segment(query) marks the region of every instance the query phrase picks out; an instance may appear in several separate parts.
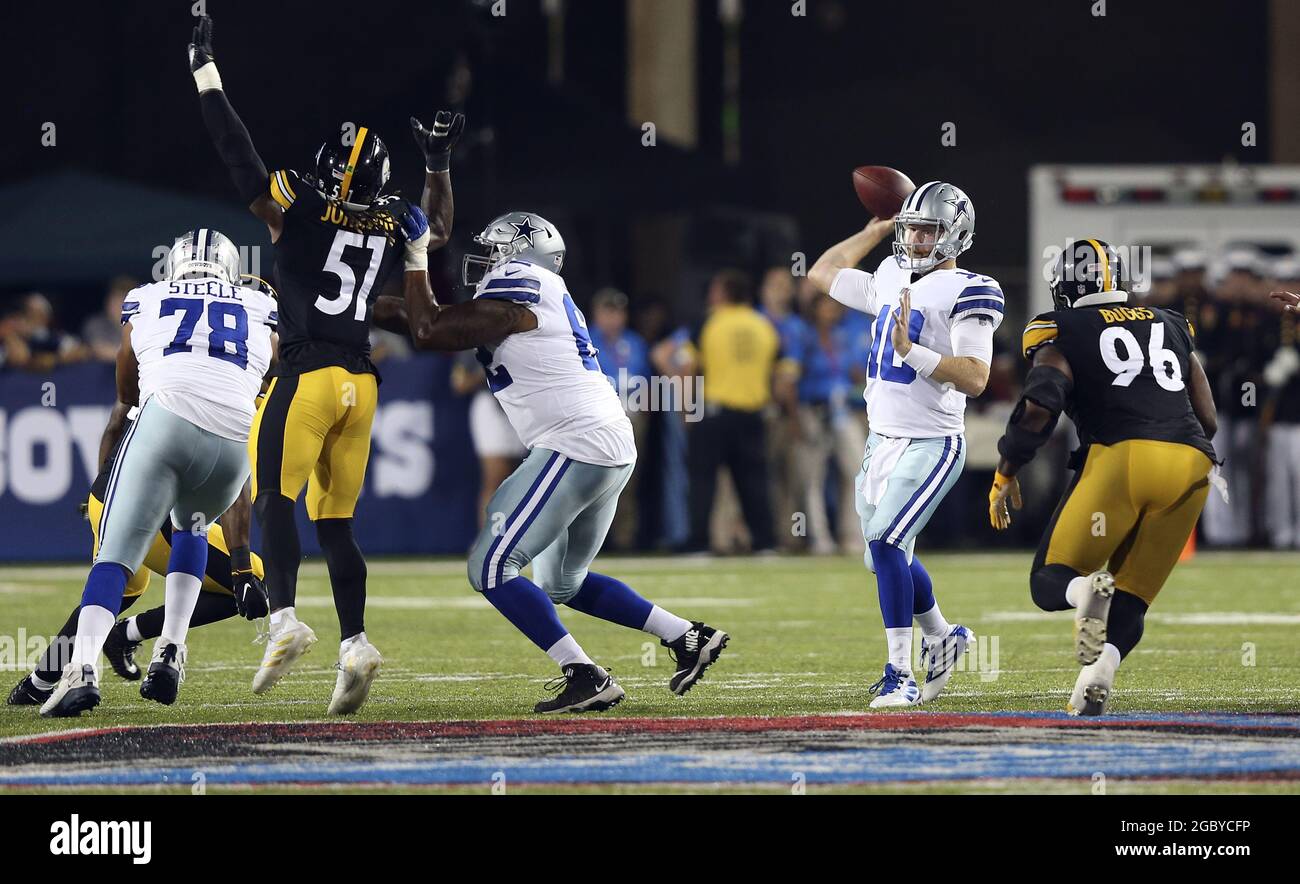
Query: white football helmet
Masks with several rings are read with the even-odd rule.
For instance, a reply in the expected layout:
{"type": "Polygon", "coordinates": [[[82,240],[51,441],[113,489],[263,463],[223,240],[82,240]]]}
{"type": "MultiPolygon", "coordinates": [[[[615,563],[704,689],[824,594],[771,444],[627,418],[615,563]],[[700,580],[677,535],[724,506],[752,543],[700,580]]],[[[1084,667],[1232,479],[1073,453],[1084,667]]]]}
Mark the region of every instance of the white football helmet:
{"type": "Polygon", "coordinates": [[[465,285],[474,286],[488,273],[508,261],[517,260],[535,264],[556,273],[560,273],[566,253],[564,241],[555,226],[536,213],[514,211],[502,215],[490,222],[484,230],[473,238],[473,242],[487,249],[486,255],[466,255],[463,262],[462,279],[465,285]]]}
{"type": "Polygon", "coordinates": [[[926,271],[951,258],[955,258],[970,247],[973,241],[975,216],[972,202],[961,189],[945,182],[931,181],[918,187],[905,201],[895,220],[894,255],[901,268],[913,271],[926,271]]]}
{"type": "Polygon", "coordinates": [[[186,233],[175,241],[168,254],[165,268],[167,280],[216,277],[232,285],[239,285],[241,275],[239,250],[231,240],[223,234],[213,229],[201,228],[186,233]]]}

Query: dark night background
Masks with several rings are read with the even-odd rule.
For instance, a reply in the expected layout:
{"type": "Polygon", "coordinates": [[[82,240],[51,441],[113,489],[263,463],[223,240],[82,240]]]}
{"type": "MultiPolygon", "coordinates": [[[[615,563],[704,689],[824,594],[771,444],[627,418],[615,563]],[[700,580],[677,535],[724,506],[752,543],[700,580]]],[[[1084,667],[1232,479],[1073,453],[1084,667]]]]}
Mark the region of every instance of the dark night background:
{"type": "MultiPolygon", "coordinates": [[[[698,148],[641,147],[639,126],[627,122],[626,11],[616,0],[570,0],[564,9],[564,82],[548,83],[548,34],[540,0],[509,0],[505,17],[490,16],[486,3],[452,0],[415,4],[372,0],[362,6],[213,1],[215,48],[224,83],[269,168],[304,165],[323,136],[344,120],[358,120],[381,132],[391,147],[396,188],[418,194],[421,166],[405,120],[450,104],[452,73],[470,71],[465,107],[472,129],[454,163],[459,244],[503,209],[525,207],[553,217],[569,239],[571,287],[581,302],[595,286],[614,283],[636,294],[642,285],[632,254],[658,255],[655,242],[635,241],[637,219],[669,218],[682,239],[661,249],[679,284],[667,294],[690,312],[705,268],[731,261],[755,270],[802,250],[811,257],[867,220],[849,185],[849,170],[865,162],[898,166],[918,182],[941,176],[966,188],[979,210],[978,240],[969,263],[1000,276],[1011,294],[1023,280],[1027,216],[1027,168],[1038,162],[1269,162],[1267,3],[1261,2],[1109,2],[1105,17],[1093,17],[1090,1],[896,4],[809,0],[807,17],[792,17],[788,0],[747,2],[740,28],[740,162],[723,163],[722,25],[715,2],[698,3],[698,148]],[[1242,148],[1239,127],[1247,119],[1260,125],[1260,147],[1242,148]],[[940,126],[948,120],[957,124],[957,146],[940,146],[940,126]]],[[[24,3],[7,14],[4,184],[76,169],[176,192],[238,202],[203,128],[185,54],[193,19],[188,2],[116,2],[78,5],[24,3]],[[40,145],[41,124],[57,123],[57,147],[40,145]]],[[[8,286],[38,285],[78,302],[79,286],[58,286],[58,273],[8,286]]],[[[79,217],[74,225],[114,225],[115,217],[79,217]]],[[[101,285],[86,288],[86,310],[97,306],[101,285]]],[[[153,242],[166,242],[176,231],[159,230],[153,242]]],[[[0,266],[13,257],[0,242],[0,266]]]]}

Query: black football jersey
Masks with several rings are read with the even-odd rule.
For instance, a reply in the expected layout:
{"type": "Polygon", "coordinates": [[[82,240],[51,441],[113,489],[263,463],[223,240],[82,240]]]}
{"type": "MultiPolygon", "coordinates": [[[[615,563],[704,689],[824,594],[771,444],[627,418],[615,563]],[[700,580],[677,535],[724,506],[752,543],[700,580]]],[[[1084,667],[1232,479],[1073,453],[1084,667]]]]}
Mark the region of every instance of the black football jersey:
{"type": "Polygon", "coordinates": [[[377,373],[370,359],[369,331],[373,303],[403,259],[403,243],[399,236],[400,222],[410,206],[402,197],[386,196],[364,211],[353,211],[327,199],[292,170],[279,170],[270,175],[270,195],[284,210],[284,228],[275,245],[274,281],[278,294],[280,374],[297,374],[336,364],[350,371],[377,373]]]}
{"type": "Polygon", "coordinates": [[[1049,344],[1059,347],[1070,365],[1075,381],[1065,413],[1073,420],[1084,447],[1094,442],[1108,446],[1127,439],[1146,439],[1181,443],[1196,447],[1215,460],[1214,450],[1195,415],[1188,390],[1194,330],[1182,315],[1167,308],[1136,306],[1120,302],[1062,309],[1040,314],[1027,325],[1023,338],[1023,351],[1028,360],[1040,348],[1049,344]]]}

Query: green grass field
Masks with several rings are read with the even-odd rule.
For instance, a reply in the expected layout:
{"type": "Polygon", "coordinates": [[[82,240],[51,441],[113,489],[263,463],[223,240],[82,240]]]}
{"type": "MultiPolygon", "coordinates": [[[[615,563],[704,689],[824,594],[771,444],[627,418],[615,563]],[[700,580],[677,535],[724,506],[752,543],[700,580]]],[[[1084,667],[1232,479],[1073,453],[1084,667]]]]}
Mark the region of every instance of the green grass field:
{"type": "MultiPolygon", "coordinates": [[[[625,580],[669,610],[725,628],[734,638],[723,658],[691,694],[678,699],[665,690],[671,667],[666,652],[648,637],[563,609],[562,616],[584,647],[625,685],[629,697],[610,716],[776,715],[864,710],[885,655],[873,579],[856,560],[803,558],[723,560],[605,559],[597,567],[625,580]]],[[[1110,711],[1300,711],[1300,580],[1300,555],[1202,554],[1176,571],[1148,618],[1145,639],[1122,670],[1110,711]]],[[[467,586],[459,561],[372,562],[366,630],[387,661],[361,720],[507,718],[527,716],[555,667],[467,586]]],[[[106,674],[102,706],[73,722],[42,720],[28,707],[0,711],[0,736],[40,732],[62,727],[175,722],[288,721],[322,718],[332,686],[337,626],[323,568],[308,564],[300,581],[299,614],[322,639],[290,677],[265,697],[254,697],[248,687],[260,655],[253,624],[236,619],[191,632],[187,677],[179,703],[169,709],[141,700],[133,686],[106,674]]],[[[947,618],[974,628],[982,642],[935,708],[947,711],[1061,710],[1078,669],[1072,661],[1069,617],[1039,613],[1030,603],[1026,586],[1027,554],[931,555],[926,560],[947,618]]],[[[0,601],[8,634],[47,635],[60,625],[81,591],[81,567],[0,568],[0,601]]],[[[135,612],[162,602],[161,581],[156,578],[135,612]]]]}

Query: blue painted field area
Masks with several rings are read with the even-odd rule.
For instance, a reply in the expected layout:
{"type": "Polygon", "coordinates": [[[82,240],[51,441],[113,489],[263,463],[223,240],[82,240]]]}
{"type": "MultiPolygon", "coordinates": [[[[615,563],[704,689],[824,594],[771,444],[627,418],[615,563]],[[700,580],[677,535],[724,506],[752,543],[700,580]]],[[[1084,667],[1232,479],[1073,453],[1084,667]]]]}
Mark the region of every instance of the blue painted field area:
{"type": "Polygon", "coordinates": [[[788,785],[793,782],[842,785],[1026,779],[1156,778],[1300,781],[1300,716],[1132,714],[1090,723],[1058,714],[907,713],[890,715],[806,716],[778,718],[630,719],[469,722],[187,726],[103,729],[15,739],[0,743],[0,787],[107,786],[136,787],[189,786],[199,773],[208,786],[371,784],[390,787],[506,783],[535,785],[640,784],[788,785]]]}

